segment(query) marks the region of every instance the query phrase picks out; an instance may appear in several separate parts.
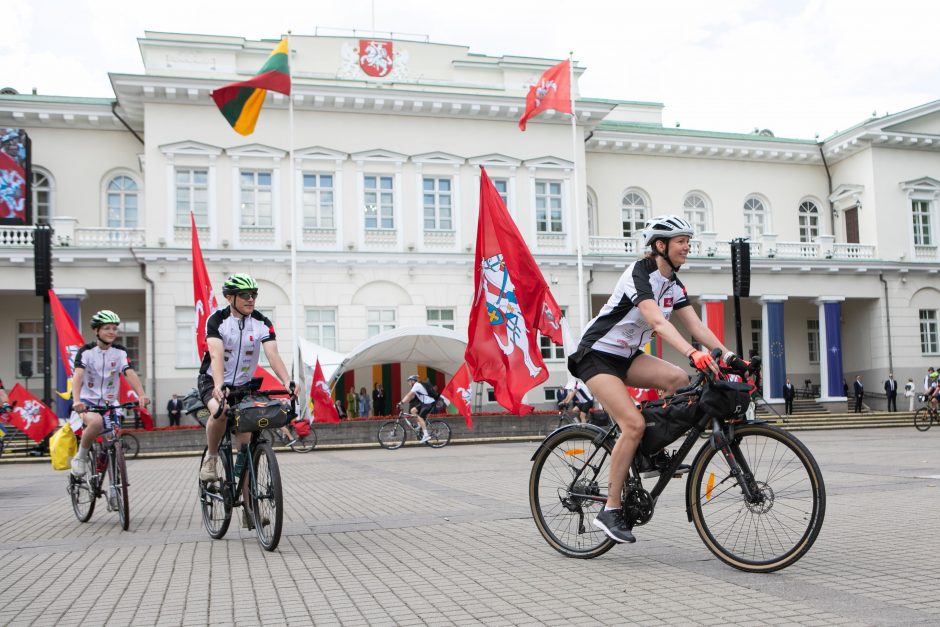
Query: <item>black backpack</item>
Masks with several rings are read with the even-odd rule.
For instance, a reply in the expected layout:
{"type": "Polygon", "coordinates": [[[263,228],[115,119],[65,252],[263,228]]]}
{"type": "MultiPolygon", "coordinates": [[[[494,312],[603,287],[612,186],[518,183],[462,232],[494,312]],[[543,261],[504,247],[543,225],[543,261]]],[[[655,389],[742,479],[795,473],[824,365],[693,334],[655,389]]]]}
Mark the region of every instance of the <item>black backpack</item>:
{"type": "Polygon", "coordinates": [[[440,399],[440,392],[435,384],[428,380],[421,383],[425,389],[428,395],[429,396],[436,401],[440,399]]]}

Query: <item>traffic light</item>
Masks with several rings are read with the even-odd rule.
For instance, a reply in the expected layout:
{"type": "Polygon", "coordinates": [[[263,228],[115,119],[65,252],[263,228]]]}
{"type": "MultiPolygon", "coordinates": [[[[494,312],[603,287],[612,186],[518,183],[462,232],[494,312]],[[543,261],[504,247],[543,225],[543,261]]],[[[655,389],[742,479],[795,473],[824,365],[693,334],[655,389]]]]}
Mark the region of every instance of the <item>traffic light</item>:
{"type": "Polygon", "coordinates": [[[731,241],[731,253],[733,280],[733,292],[734,296],[745,297],[749,297],[750,285],[750,250],[749,243],[741,237],[731,241]]]}
{"type": "Polygon", "coordinates": [[[34,257],[35,279],[35,292],[37,296],[46,296],[48,292],[53,286],[53,276],[51,246],[52,240],[52,228],[48,225],[37,225],[34,231],[34,257]]]}

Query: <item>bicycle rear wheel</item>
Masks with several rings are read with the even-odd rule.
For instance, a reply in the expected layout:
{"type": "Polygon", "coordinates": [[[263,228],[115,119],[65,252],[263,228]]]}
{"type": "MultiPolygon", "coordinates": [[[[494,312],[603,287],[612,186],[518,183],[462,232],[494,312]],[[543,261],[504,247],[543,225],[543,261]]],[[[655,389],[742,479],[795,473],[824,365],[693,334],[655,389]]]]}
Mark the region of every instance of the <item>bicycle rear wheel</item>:
{"type": "Polygon", "coordinates": [[[93,488],[88,480],[88,476],[76,478],[69,471],[69,479],[68,490],[75,515],[79,522],[87,522],[92,516],[95,506],[96,496],[93,488]]]}
{"type": "Polygon", "coordinates": [[[290,447],[294,452],[303,453],[308,452],[317,446],[317,435],[314,429],[311,428],[309,435],[302,437],[297,437],[291,445],[290,443],[290,447]]]}
{"type": "Polygon", "coordinates": [[[389,450],[394,450],[399,448],[403,445],[405,438],[405,431],[403,426],[397,421],[389,421],[382,424],[378,431],[378,441],[381,446],[389,450]]]}
{"type": "Polygon", "coordinates": [[[136,459],[139,453],[139,441],[133,434],[127,433],[121,433],[120,438],[124,452],[125,458],[136,459]]]}
{"type": "Polygon", "coordinates": [[[914,418],[914,426],[919,431],[927,431],[931,427],[932,421],[932,417],[930,411],[925,406],[916,411],[914,418]]]}
{"type": "Polygon", "coordinates": [[[747,425],[735,428],[731,449],[756,497],[751,503],[747,500],[724,455],[707,444],[703,445],[692,466],[687,485],[688,506],[696,529],[708,549],[726,564],[747,572],[771,572],[787,567],[801,558],[812,546],[822,526],[826,501],[824,482],[816,461],[802,442],[788,432],[768,425],[747,425]]]}
{"type": "MultiPolygon", "coordinates": [[[[228,467],[224,462],[221,452],[215,464],[220,481],[205,482],[198,480],[199,497],[204,527],[212,539],[222,539],[226,533],[231,521],[232,506],[231,499],[227,497],[226,491],[233,480],[228,474],[228,467]]],[[[203,455],[200,461],[200,469],[208,450],[204,449],[203,455]]]]}
{"type": "Polygon", "coordinates": [[[251,505],[258,541],[265,550],[273,552],[279,543],[283,522],[283,499],[282,488],[276,455],[269,444],[263,444],[254,449],[254,480],[251,492],[251,505]]]}
{"type": "Polygon", "coordinates": [[[128,489],[129,483],[124,452],[123,451],[122,440],[114,441],[113,464],[110,478],[111,484],[115,489],[117,509],[123,530],[128,530],[130,521],[129,506],[129,496],[128,489]]]}
{"type": "Polygon", "coordinates": [[[566,556],[585,559],[599,556],[611,549],[615,543],[600,529],[591,524],[606,502],[611,444],[605,440],[600,446],[594,443],[597,431],[586,428],[572,428],[550,435],[536,453],[529,483],[530,508],[538,530],[549,545],[566,556]]]}
{"type": "Polygon", "coordinates": [[[451,428],[447,422],[440,420],[428,420],[427,423],[430,439],[425,443],[432,448],[441,448],[447,445],[450,440],[452,432],[451,428]]]}

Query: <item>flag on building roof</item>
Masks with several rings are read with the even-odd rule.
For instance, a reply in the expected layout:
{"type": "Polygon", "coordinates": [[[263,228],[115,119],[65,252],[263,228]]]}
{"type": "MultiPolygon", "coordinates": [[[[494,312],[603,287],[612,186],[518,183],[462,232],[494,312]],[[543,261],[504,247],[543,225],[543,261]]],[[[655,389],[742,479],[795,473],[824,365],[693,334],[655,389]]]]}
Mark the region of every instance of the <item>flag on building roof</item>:
{"type": "Polygon", "coordinates": [[[290,96],[291,88],[288,55],[288,40],[284,37],[273,51],[258,73],[251,79],[226,85],[211,92],[211,96],[226,119],[236,132],[247,136],[253,132],[268,89],[290,96]]]}
{"type": "Polygon", "coordinates": [[[561,113],[571,113],[571,88],[570,61],[566,60],[545,71],[536,83],[530,87],[526,100],[526,108],[518,123],[521,130],[526,131],[526,121],[547,110],[552,109],[561,113]]]}

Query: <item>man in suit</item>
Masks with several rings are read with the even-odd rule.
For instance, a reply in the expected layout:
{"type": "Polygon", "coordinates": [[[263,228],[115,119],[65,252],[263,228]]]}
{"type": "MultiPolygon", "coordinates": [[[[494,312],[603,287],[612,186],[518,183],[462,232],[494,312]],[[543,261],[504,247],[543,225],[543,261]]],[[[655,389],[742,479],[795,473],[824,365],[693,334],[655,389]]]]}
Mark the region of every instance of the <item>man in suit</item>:
{"type": "Polygon", "coordinates": [[[181,408],[181,402],[175,392],[168,402],[167,407],[169,418],[169,422],[170,426],[180,426],[181,408]]]}
{"type": "Polygon", "coordinates": [[[783,389],[783,396],[785,403],[785,414],[790,416],[793,412],[793,402],[795,394],[795,389],[788,377],[783,389]]]}
{"type": "Polygon", "coordinates": [[[864,394],[864,388],[859,375],[858,375],[854,383],[855,404],[854,411],[856,413],[861,413],[862,407],[862,401],[864,394]]]}
{"type": "Polygon", "coordinates": [[[897,399],[897,382],[894,378],[893,373],[889,373],[889,377],[884,383],[884,387],[887,399],[887,407],[889,412],[897,412],[897,407],[896,401],[897,399]]]}

